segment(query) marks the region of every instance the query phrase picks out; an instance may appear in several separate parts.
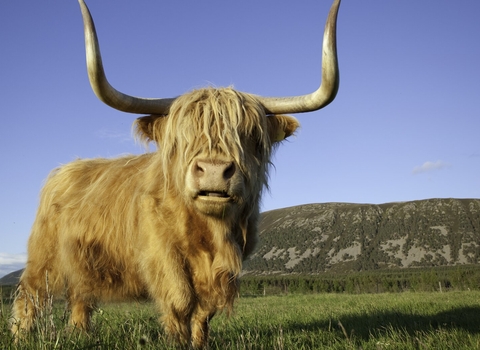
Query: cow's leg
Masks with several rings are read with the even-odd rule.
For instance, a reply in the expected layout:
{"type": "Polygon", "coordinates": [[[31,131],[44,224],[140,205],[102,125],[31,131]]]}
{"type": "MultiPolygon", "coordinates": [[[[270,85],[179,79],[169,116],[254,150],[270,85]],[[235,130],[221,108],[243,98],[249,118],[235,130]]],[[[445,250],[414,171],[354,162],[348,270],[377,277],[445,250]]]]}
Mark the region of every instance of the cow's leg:
{"type": "Polygon", "coordinates": [[[176,254],[164,258],[159,268],[155,269],[152,268],[147,271],[147,280],[152,281],[149,285],[150,295],[155,301],[162,314],[160,320],[167,335],[171,340],[183,345],[187,345],[191,339],[191,317],[196,305],[196,298],[188,275],[183,269],[184,267],[181,260],[177,260],[180,255],[176,254]],[[160,269],[161,273],[157,273],[160,269]]]}
{"type": "Polygon", "coordinates": [[[178,343],[186,345],[190,342],[191,336],[191,327],[190,322],[194,304],[192,296],[188,291],[180,292],[181,290],[179,292],[169,296],[166,300],[161,300],[163,315],[160,320],[168,337],[178,343]]]}
{"type": "Polygon", "coordinates": [[[71,310],[71,314],[69,322],[72,327],[79,330],[84,331],[88,331],[90,328],[90,320],[92,312],[94,307],[92,302],[87,302],[80,298],[70,298],[71,310]]]}
{"type": "Polygon", "coordinates": [[[54,280],[53,276],[46,271],[43,267],[37,269],[34,264],[29,264],[22,274],[19,284],[17,288],[16,295],[13,305],[11,323],[11,331],[17,338],[23,333],[30,331],[38,314],[45,306],[50,299],[55,288],[49,281],[49,279],[54,280]]]}
{"type": "Polygon", "coordinates": [[[195,311],[192,320],[192,344],[193,348],[197,349],[201,349],[206,348],[208,344],[209,328],[209,322],[211,318],[215,315],[215,311],[211,311],[205,310],[199,307],[195,311]]]}
{"type": "Polygon", "coordinates": [[[11,330],[17,340],[22,333],[28,332],[32,328],[37,312],[39,305],[37,296],[35,292],[28,288],[21,282],[18,286],[15,299],[12,311],[11,330]]]}

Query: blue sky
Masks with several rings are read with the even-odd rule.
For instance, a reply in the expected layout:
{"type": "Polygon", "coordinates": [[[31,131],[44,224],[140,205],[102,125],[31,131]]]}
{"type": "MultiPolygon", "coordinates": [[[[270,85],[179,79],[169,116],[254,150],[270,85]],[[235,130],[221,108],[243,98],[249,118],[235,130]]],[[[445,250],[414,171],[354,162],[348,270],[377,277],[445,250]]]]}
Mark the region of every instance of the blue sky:
{"type": "MultiPolygon", "coordinates": [[[[271,173],[270,192],[264,196],[263,211],[308,203],[332,202],[380,203],[441,197],[480,198],[480,20],[480,2],[476,0],[451,0],[351,1],[343,0],[338,21],[338,45],[341,75],[339,94],[333,103],[320,111],[296,115],[303,126],[297,135],[279,148],[274,159],[275,168],[271,173]]],[[[146,97],[172,97],[205,85],[225,86],[233,85],[239,90],[267,96],[279,96],[309,93],[318,87],[320,79],[321,40],[325,21],[331,2],[322,0],[284,1],[263,0],[191,2],[161,1],[87,1],[97,27],[106,73],[113,86],[126,93],[146,97]]],[[[44,1],[21,0],[0,2],[0,81],[1,105],[0,149],[2,158],[0,177],[0,276],[21,267],[26,258],[26,244],[43,182],[51,170],[76,158],[113,157],[121,154],[144,152],[131,138],[131,125],[136,116],[116,111],[101,103],[91,91],[85,69],[83,26],[77,1],[44,1]]]]}

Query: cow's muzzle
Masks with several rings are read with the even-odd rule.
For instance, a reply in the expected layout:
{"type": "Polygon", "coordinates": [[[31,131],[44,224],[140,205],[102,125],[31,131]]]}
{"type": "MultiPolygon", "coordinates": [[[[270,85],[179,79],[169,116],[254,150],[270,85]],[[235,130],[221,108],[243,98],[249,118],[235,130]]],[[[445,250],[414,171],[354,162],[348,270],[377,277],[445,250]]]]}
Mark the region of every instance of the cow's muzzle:
{"type": "Polygon", "coordinates": [[[216,160],[210,160],[196,159],[191,167],[192,177],[196,185],[198,192],[198,196],[213,198],[228,198],[229,189],[232,177],[235,175],[236,171],[235,163],[230,161],[216,160]]]}

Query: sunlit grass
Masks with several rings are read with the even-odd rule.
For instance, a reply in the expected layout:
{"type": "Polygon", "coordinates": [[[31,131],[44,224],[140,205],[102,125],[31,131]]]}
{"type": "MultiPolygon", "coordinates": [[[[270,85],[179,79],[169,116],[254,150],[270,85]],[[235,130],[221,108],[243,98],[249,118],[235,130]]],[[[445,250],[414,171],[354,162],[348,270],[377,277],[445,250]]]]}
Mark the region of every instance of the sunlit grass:
{"type": "MultiPolygon", "coordinates": [[[[213,318],[210,345],[211,349],[414,349],[480,349],[480,291],[465,291],[465,292],[428,293],[362,294],[328,294],[273,296],[250,298],[241,298],[237,301],[234,314],[228,318],[224,314],[213,318]]],[[[87,336],[66,330],[67,317],[63,303],[54,304],[54,325],[50,324],[52,319],[46,314],[35,331],[19,344],[18,349],[81,349],[85,348],[106,349],[170,349],[169,344],[157,322],[158,316],[151,303],[127,303],[104,305],[93,315],[94,330],[87,336]]],[[[10,304],[5,301],[0,307],[0,349],[16,349],[7,327],[10,304]]]]}

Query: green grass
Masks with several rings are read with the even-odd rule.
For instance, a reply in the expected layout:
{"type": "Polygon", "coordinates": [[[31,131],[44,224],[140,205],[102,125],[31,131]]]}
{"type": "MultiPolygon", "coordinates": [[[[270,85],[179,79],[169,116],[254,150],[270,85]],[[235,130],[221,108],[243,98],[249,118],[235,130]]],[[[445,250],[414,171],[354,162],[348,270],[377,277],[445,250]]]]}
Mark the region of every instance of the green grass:
{"type": "MultiPolygon", "coordinates": [[[[234,314],[228,319],[224,314],[213,318],[210,345],[211,349],[414,349],[480,349],[480,291],[475,291],[450,292],[373,294],[323,294],[272,296],[251,298],[241,298],[237,301],[234,314]]],[[[101,307],[94,315],[94,330],[88,335],[68,332],[65,327],[67,317],[63,303],[55,303],[53,309],[54,318],[47,311],[34,332],[17,347],[21,349],[170,349],[169,345],[157,323],[157,316],[151,303],[108,304],[101,307]]],[[[9,300],[4,300],[0,307],[0,349],[16,349],[8,330],[9,300]]]]}

